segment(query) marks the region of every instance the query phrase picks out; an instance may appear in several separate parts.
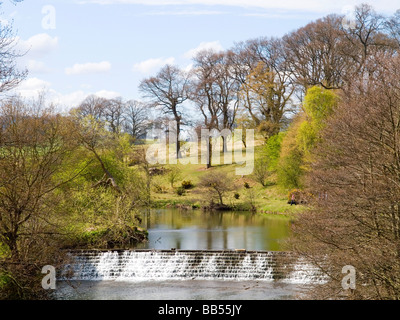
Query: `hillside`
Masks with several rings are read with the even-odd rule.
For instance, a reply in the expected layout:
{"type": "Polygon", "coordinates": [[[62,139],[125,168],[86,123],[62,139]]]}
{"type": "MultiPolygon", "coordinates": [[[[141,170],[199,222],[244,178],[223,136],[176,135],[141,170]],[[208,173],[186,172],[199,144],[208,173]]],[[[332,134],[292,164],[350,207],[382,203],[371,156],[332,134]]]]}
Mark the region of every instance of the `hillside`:
{"type": "MultiPolygon", "coordinates": [[[[274,172],[270,172],[266,182],[266,186],[262,186],[257,180],[253,174],[247,175],[237,175],[236,169],[245,165],[235,164],[234,160],[232,164],[224,164],[223,155],[221,151],[221,164],[214,164],[211,168],[207,169],[205,164],[163,164],[159,164],[152,167],[152,171],[157,173],[152,175],[151,182],[151,195],[152,207],[158,208],[179,207],[188,209],[208,207],[210,200],[210,194],[206,192],[205,188],[199,185],[204,176],[211,175],[226,174],[232,188],[224,193],[224,204],[233,210],[244,211],[255,211],[259,213],[272,214],[283,214],[288,215],[304,211],[305,207],[301,205],[292,205],[288,204],[288,190],[284,190],[276,184],[276,176],[274,172]],[[182,183],[190,182],[193,186],[187,189],[182,188],[182,183]],[[171,178],[173,181],[173,187],[171,184],[171,178]],[[184,189],[183,192],[178,191],[184,189]]],[[[262,156],[263,148],[261,139],[255,142],[254,155],[255,162],[262,156]]],[[[245,149],[241,148],[244,155],[245,149]]]]}

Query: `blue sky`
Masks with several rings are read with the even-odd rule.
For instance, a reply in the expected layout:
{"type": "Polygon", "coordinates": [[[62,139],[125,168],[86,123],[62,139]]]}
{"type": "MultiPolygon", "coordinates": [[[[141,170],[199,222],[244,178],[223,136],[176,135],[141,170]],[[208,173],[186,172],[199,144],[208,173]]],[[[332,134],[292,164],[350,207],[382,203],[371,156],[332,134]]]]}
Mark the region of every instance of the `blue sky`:
{"type": "Polygon", "coordinates": [[[139,80],[154,74],[166,63],[176,64],[183,68],[188,68],[191,63],[191,56],[201,48],[228,49],[237,42],[262,36],[281,36],[329,13],[346,13],[356,4],[363,2],[370,3],[380,13],[391,14],[400,8],[400,1],[354,1],[280,0],[125,0],[26,0],[15,5],[7,0],[3,0],[1,20],[2,24],[12,23],[16,32],[19,50],[29,52],[18,61],[19,66],[29,68],[29,75],[16,91],[24,96],[31,97],[44,90],[50,99],[66,109],[75,106],[89,94],[96,94],[109,98],[121,96],[125,99],[141,99],[138,89],[139,80]]]}

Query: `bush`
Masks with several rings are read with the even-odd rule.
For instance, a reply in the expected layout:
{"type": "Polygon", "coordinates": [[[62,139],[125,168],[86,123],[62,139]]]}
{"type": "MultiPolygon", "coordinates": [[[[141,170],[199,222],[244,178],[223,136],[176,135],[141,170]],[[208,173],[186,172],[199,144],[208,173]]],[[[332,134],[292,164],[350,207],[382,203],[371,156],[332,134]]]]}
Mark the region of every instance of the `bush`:
{"type": "MultiPolygon", "coordinates": [[[[288,194],[288,204],[290,204],[292,199],[292,195],[294,195],[294,200],[296,204],[307,204],[312,197],[313,199],[313,197],[310,193],[302,191],[303,190],[297,189],[292,189],[288,194]]],[[[325,194],[326,193],[321,193],[323,194],[319,195],[321,199],[325,194]]]]}
{"type": "Polygon", "coordinates": [[[153,183],[153,188],[154,192],[159,194],[163,194],[167,192],[166,188],[162,185],[158,183],[153,182],[155,183],[153,183]]]}
{"type": "Polygon", "coordinates": [[[244,185],[245,188],[248,189],[250,188],[250,186],[248,182],[245,182],[244,185]]]}
{"type": "Polygon", "coordinates": [[[177,188],[176,191],[177,195],[181,196],[185,194],[185,192],[186,192],[184,187],[181,186],[177,188]]]}
{"type": "Polygon", "coordinates": [[[238,193],[234,193],[234,197],[235,199],[239,199],[240,198],[240,194],[238,193]]]}
{"type": "Polygon", "coordinates": [[[275,171],[277,170],[280,157],[281,148],[282,142],[284,138],[286,133],[282,132],[280,132],[280,133],[269,138],[265,146],[264,150],[266,159],[267,159],[268,165],[268,169],[271,171],[275,171]]]}
{"type": "Polygon", "coordinates": [[[303,165],[303,153],[297,149],[290,152],[287,156],[281,158],[281,161],[278,170],[278,181],[280,185],[287,189],[294,188],[301,188],[303,185],[303,176],[304,172],[303,165]]]}
{"type": "Polygon", "coordinates": [[[267,178],[271,175],[271,173],[268,168],[268,163],[267,159],[263,158],[261,159],[257,159],[254,164],[253,176],[256,181],[258,182],[264,187],[266,186],[266,182],[267,178]]]}
{"type": "Polygon", "coordinates": [[[170,182],[171,188],[174,188],[174,183],[181,178],[181,171],[179,167],[175,166],[173,168],[172,166],[168,173],[167,177],[169,184],[170,182]]]}
{"type": "Polygon", "coordinates": [[[189,180],[187,181],[182,181],[181,186],[185,189],[190,189],[194,187],[193,183],[189,180]]]}

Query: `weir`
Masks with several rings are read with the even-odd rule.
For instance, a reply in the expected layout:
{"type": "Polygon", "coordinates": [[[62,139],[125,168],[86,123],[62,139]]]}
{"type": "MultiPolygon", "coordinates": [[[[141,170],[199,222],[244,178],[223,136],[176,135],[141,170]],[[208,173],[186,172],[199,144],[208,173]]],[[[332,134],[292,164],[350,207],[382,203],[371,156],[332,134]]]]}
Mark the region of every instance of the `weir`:
{"type": "Polygon", "coordinates": [[[291,253],[284,252],[230,250],[117,250],[70,250],[71,263],[66,265],[59,278],[61,280],[88,280],[92,281],[113,280],[130,281],[161,280],[250,280],[279,281],[287,283],[299,283],[304,284],[322,282],[324,278],[317,268],[291,253]]]}

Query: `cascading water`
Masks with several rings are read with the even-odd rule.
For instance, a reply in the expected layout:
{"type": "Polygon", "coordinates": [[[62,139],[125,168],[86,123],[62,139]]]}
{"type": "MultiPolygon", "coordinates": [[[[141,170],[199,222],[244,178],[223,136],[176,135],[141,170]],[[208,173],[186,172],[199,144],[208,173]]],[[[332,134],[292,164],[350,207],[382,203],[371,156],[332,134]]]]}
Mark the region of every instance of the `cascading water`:
{"type": "Polygon", "coordinates": [[[289,253],[281,252],[253,251],[200,251],[166,250],[158,251],[142,250],[103,251],[91,250],[71,252],[72,263],[66,266],[61,275],[61,279],[98,281],[103,280],[137,281],[150,280],[184,280],[188,279],[205,280],[261,280],[272,281],[277,280],[288,283],[302,284],[323,282],[324,278],[317,269],[301,259],[295,257],[289,253]]]}

